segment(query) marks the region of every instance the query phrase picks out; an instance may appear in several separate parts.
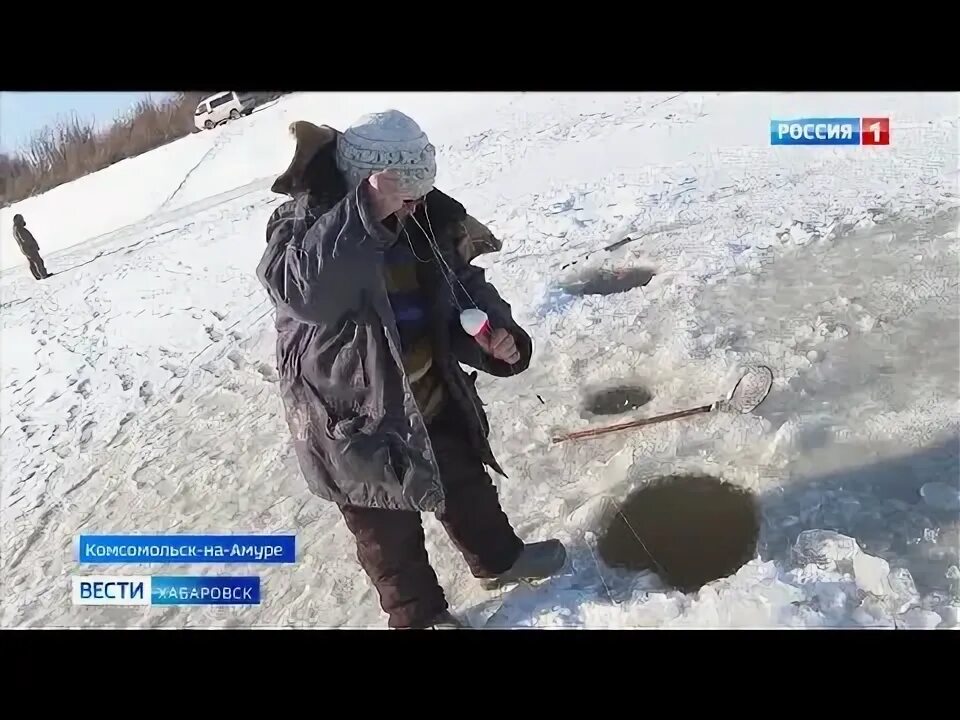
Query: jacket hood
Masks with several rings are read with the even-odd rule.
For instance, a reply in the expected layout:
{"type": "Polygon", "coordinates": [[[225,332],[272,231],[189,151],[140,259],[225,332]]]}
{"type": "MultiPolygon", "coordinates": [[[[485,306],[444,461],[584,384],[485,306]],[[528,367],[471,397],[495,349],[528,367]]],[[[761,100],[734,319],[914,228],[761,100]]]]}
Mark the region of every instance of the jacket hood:
{"type": "Polygon", "coordinates": [[[328,125],[319,126],[303,120],[292,122],[288,129],[295,142],[293,158],[285,171],[276,179],[271,187],[272,192],[293,197],[302,192],[317,192],[327,188],[315,187],[319,185],[328,185],[340,176],[335,157],[336,141],[341,133],[328,125]],[[322,162],[325,156],[329,156],[331,163],[322,162]]]}

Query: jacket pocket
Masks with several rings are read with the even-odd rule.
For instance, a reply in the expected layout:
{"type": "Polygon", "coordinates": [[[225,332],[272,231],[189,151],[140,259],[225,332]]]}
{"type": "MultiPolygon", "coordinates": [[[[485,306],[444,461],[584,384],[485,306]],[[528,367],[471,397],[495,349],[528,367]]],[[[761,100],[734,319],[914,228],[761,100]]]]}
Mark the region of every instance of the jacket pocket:
{"type": "Polygon", "coordinates": [[[354,336],[342,344],[331,360],[329,370],[329,376],[332,382],[343,387],[347,387],[353,389],[368,388],[371,384],[367,365],[368,361],[365,344],[365,339],[362,333],[357,332],[354,336]]]}

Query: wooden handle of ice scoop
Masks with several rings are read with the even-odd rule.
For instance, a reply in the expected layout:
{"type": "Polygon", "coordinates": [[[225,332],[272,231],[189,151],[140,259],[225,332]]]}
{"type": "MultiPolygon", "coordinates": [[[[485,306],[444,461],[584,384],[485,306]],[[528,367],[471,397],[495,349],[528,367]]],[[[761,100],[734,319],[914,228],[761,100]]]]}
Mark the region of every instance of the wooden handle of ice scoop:
{"type": "Polygon", "coordinates": [[[615,425],[574,432],[552,438],[552,442],[556,444],[570,440],[592,437],[648,425],[710,412],[715,406],[711,404],[695,408],[653,417],[626,422],[615,425]]]}

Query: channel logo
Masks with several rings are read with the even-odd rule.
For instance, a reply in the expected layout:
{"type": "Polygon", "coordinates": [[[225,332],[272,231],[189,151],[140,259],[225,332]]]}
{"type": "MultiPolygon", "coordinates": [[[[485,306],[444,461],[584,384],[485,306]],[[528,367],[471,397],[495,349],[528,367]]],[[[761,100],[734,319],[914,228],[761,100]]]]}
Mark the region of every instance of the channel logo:
{"type": "Polygon", "coordinates": [[[125,606],[160,605],[258,605],[261,601],[260,577],[254,576],[131,576],[90,575],[72,577],[72,600],[74,605],[102,605],[125,606]]]}
{"type": "Polygon", "coordinates": [[[833,118],[803,118],[783,120],[771,120],[770,125],[771,145],[879,145],[886,146],[890,144],[890,119],[878,117],[835,117],[833,118]]]}

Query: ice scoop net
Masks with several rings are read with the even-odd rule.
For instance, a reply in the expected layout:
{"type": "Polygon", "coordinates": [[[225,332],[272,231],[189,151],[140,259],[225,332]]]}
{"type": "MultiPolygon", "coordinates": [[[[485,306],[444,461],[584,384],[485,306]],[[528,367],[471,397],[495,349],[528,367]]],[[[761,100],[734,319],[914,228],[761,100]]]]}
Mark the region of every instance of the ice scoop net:
{"type": "Polygon", "coordinates": [[[748,369],[735,386],[726,400],[718,401],[716,409],[724,410],[743,414],[751,412],[765,400],[772,386],[773,374],[770,368],[766,366],[756,366],[748,369]]]}
{"type": "Polygon", "coordinates": [[[643,419],[636,420],[605,427],[579,431],[558,436],[551,439],[554,444],[570,440],[592,437],[710,412],[721,411],[744,414],[752,411],[764,401],[772,387],[773,373],[769,366],[759,365],[749,368],[740,378],[727,397],[710,404],[691,409],[643,419]]]}

